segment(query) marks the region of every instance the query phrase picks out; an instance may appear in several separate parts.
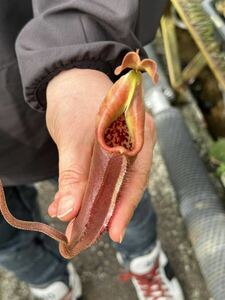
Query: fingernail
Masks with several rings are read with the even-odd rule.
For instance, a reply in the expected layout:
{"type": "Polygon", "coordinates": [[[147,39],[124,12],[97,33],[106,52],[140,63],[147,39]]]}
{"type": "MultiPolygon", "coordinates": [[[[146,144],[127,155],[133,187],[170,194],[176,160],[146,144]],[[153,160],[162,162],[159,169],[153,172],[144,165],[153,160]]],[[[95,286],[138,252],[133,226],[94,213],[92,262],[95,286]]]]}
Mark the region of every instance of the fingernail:
{"type": "Polygon", "coordinates": [[[74,205],[74,198],[71,196],[66,196],[64,197],[63,197],[60,201],[57,213],[57,217],[60,218],[64,217],[65,216],[70,213],[73,209],[74,205]]]}
{"type": "Polygon", "coordinates": [[[50,215],[51,218],[56,218],[58,216],[55,214],[50,215]]]}
{"type": "Polygon", "coordinates": [[[120,236],[120,240],[119,243],[121,244],[123,241],[125,234],[126,229],[124,229],[121,234],[120,236]]]}

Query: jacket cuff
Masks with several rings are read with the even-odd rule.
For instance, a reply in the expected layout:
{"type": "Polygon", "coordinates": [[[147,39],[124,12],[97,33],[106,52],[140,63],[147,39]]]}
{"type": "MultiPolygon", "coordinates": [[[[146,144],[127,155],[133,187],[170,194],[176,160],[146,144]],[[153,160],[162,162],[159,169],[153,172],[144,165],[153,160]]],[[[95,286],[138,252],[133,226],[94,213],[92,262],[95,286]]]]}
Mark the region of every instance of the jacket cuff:
{"type": "Polygon", "coordinates": [[[121,63],[122,59],[127,52],[141,47],[141,43],[136,37],[134,31],[138,9],[138,0],[114,1],[107,1],[98,0],[93,2],[80,0],[46,1],[33,0],[34,18],[30,20],[18,35],[16,42],[16,51],[22,80],[25,99],[30,106],[35,109],[40,111],[44,111],[46,107],[46,97],[45,93],[48,82],[61,71],[72,68],[90,68],[105,72],[114,82],[115,78],[113,72],[114,68],[121,63]]]}
{"type": "Polygon", "coordinates": [[[54,64],[49,68],[44,70],[42,74],[35,80],[31,84],[29,87],[25,88],[25,96],[29,105],[34,109],[40,112],[45,112],[46,108],[46,92],[47,86],[51,79],[52,79],[62,71],[67,70],[74,68],[87,69],[92,69],[104,72],[114,83],[116,80],[116,76],[114,73],[113,66],[108,62],[103,61],[99,60],[86,60],[78,61],[74,59],[69,60],[71,61],[60,61],[54,64]]]}

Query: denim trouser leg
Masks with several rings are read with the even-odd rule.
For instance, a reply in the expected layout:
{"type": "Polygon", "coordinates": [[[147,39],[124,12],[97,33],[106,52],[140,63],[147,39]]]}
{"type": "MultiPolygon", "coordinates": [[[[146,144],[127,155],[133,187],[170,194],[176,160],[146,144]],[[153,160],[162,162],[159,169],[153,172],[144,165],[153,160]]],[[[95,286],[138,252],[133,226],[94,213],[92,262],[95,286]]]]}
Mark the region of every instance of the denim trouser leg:
{"type": "Polygon", "coordinates": [[[114,243],[116,249],[122,256],[126,265],[132,259],[138,256],[143,255],[148,252],[155,246],[157,237],[157,220],[156,215],[152,206],[150,199],[150,193],[146,190],[139,204],[136,209],[132,219],[130,223],[127,228],[125,236],[122,244],[118,244],[114,243]]]}
{"type": "MultiPolygon", "coordinates": [[[[39,233],[19,230],[12,227],[6,223],[1,214],[0,215],[0,265],[11,271],[21,280],[33,285],[42,285],[59,280],[68,283],[68,275],[66,267],[67,261],[61,257],[58,251],[58,243],[47,237],[39,233]]],[[[6,187],[5,190],[6,197],[9,208],[13,215],[20,219],[29,220],[40,220],[40,215],[36,199],[37,193],[33,187],[29,186],[20,186],[16,187],[6,187]]]]}

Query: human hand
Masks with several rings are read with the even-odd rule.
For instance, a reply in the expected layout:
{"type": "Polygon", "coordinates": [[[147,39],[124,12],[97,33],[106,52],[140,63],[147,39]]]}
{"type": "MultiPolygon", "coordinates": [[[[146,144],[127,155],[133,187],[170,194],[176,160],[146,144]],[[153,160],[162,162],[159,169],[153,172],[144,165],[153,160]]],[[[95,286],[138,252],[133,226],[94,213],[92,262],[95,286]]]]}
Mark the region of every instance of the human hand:
{"type": "MultiPolygon", "coordinates": [[[[78,214],[81,203],[87,182],[89,172],[92,150],[95,138],[95,134],[96,116],[101,103],[112,84],[109,78],[102,72],[91,70],[72,69],[61,73],[50,82],[47,88],[47,109],[46,116],[47,126],[50,133],[57,146],[59,154],[59,189],[55,197],[48,210],[50,216],[59,218],[64,221],[70,221],[78,214]]],[[[147,184],[151,162],[153,148],[155,140],[155,131],[152,118],[146,114],[145,131],[145,142],[143,147],[137,158],[131,168],[118,205],[110,223],[109,232],[110,238],[116,242],[121,242],[125,229],[129,222],[147,184]]]]}

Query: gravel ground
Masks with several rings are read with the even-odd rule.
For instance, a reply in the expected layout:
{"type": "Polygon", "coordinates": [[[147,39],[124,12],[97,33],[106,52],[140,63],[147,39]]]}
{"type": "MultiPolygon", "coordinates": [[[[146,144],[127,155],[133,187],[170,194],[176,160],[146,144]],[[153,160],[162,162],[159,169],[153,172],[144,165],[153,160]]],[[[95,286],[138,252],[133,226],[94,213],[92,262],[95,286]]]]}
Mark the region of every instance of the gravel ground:
{"type": "MultiPolygon", "coordinates": [[[[186,300],[207,300],[209,297],[191,246],[188,239],[184,225],[180,216],[174,192],[169,181],[166,170],[159,151],[156,146],[150,185],[153,201],[159,217],[159,232],[163,246],[169,257],[173,267],[183,286],[186,298],[186,300]]],[[[89,300],[136,300],[135,292],[131,284],[122,282],[118,279],[118,275],[121,269],[116,260],[114,251],[106,234],[98,243],[75,259],[73,261],[81,277],[84,291],[84,299],[89,300]]],[[[1,269],[0,272],[0,300],[29,300],[33,299],[24,283],[18,282],[13,275],[1,269]]],[[[52,183],[48,182],[37,184],[40,194],[40,202],[43,212],[46,212],[48,203],[54,193],[55,188],[52,183]]]]}

